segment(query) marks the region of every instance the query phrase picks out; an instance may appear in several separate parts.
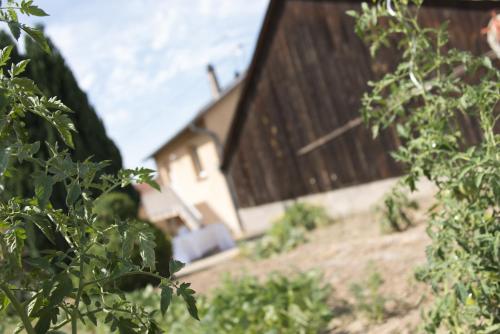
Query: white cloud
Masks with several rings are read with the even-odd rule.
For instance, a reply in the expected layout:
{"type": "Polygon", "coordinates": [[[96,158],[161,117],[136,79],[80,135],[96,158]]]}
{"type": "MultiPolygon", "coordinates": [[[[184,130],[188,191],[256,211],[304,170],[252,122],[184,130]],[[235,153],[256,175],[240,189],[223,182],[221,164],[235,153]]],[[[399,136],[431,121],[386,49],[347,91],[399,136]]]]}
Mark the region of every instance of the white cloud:
{"type": "Polygon", "coordinates": [[[104,121],[110,124],[122,123],[127,122],[131,120],[132,116],[129,111],[121,109],[116,109],[118,110],[113,110],[104,113],[104,121]]]}

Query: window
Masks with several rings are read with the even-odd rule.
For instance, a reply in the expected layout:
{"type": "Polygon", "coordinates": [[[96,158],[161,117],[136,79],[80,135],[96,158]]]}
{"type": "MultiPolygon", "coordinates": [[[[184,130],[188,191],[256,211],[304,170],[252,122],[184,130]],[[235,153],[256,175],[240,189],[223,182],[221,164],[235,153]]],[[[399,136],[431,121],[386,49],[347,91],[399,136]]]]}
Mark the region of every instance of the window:
{"type": "Polygon", "coordinates": [[[193,146],[189,148],[189,152],[193,165],[196,174],[199,179],[203,179],[207,176],[206,172],[204,169],[199,156],[197,147],[193,146]]]}
{"type": "Polygon", "coordinates": [[[159,170],[161,181],[162,179],[162,184],[166,185],[171,183],[171,178],[170,165],[168,161],[163,161],[163,162],[160,166],[159,170]]]}

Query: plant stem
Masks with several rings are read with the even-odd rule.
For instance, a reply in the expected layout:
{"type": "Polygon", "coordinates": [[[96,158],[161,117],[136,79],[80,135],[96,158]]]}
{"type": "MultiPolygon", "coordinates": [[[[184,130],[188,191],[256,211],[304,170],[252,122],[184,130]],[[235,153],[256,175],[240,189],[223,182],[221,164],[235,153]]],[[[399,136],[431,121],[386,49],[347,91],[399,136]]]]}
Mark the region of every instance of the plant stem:
{"type": "Polygon", "coordinates": [[[79,274],[79,284],[76,299],[75,297],[75,302],[73,306],[74,307],[73,311],[71,315],[71,320],[72,334],[77,334],[77,322],[79,315],[79,311],[78,309],[80,301],[84,286],[83,276],[84,262],[83,257],[83,253],[80,257],[79,274]]]}
{"type": "Polygon", "coordinates": [[[25,310],[12,292],[8,287],[6,284],[0,284],[0,290],[2,290],[6,296],[10,301],[12,305],[20,317],[23,324],[27,333],[30,334],[36,334],[36,333],[27,314],[25,310]]]}
{"type": "Polygon", "coordinates": [[[117,279],[129,276],[138,275],[142,275],[149,276],[154,278],[161,279],[159,280],[166,278],[154,273],[148,272],[137,271],[133,271],[131,272],[124,273],[113,277],[105,277],[103,278],[90,281],[84,283],[84,286],[90,285],[98,283],[102,283],[104,282],[117,280],[117,279]]]}

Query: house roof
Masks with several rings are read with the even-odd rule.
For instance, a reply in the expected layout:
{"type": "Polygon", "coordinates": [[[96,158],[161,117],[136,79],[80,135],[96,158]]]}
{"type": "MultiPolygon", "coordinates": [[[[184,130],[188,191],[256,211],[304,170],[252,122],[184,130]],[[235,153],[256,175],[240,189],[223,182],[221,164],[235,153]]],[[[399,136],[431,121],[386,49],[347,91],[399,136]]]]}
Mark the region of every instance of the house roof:
{"type": "Polygon", "coordinates": [[[154,157],[162,150],[186,132],[189,131],[189,126],[194,123],[198,121],[211,110],[215,106],[244,82],[245,80],[245,73],[236,78],[233,82],[220,93],[220,96],[212,100],[200,109],[192,119],[172,136],[162,145],[146,157],[145,159],[148,159],[154,157]]]}
{"type": "MultiPolygon", "coordinates": [[[[251,88],[255,86],[268,53],[270,48],[270,42],[274,35],[280,17],[286,2],[301,1],[328,1],[332,2],[338,0],[270,0],[269,4],[257,42],[255,50],[243,84],[242,92],[240,97],[232,123],[230,127],[223,154],[223,158],[220,168],[225,171],[229,168],[230,163],[238,144],[248,111],[245,107],[252,94],[251,88]]],[[[492,5],[498,5],[498,0],[434,0],[431,2],[425,2],[424,5],[450,7],[455,6],[459,6],[465,9],[487,9],[492,7],[492,5]]],[[[346,2],[362,3],[362,0],[342,0],[346,2]]]]}

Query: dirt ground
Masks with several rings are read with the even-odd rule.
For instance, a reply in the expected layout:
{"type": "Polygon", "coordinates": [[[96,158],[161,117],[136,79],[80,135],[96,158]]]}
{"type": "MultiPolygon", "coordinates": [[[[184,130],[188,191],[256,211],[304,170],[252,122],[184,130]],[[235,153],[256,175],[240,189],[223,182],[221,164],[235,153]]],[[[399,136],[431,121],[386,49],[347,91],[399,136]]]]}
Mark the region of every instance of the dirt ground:
{"type": "Polygon", "coordinates": [[[329,326],[329,333],[346,334],[371,333],[375,334],[394,333],[414,333],[420,321],[420,308],[429,301],[430,295],[427,287],[414,279],[415,268],[425,263],[425,248],[429,243],[421,213],[417,225],[402,233],[382,234],[378,223],[373,214],[366,214],[339,221],[332,225],[312,232],[308,235],[308,242],[288,253],[275,256],[269,259],[256,261],[240,256],[205,270],[183,277],[182,280],[190,282],[198,293],[207,293],[219,284],[221,278],[229,273],[231,277],[237,277],[244,274],[256,276],[263,279],[271,272],[291,273],[318,269],[324,273],[324,280],[332,285],[334,291],[331,304],[335,315],[329,326]],[[375,324],[367,320],[358,312],[353,309],[354,300],[349,288],[351,284],[366,279],[370,267],[374,268],[382,275],[384,282],[380,292],[391,300],[388,304],[389,316],[381,323],[375,324]]]}

